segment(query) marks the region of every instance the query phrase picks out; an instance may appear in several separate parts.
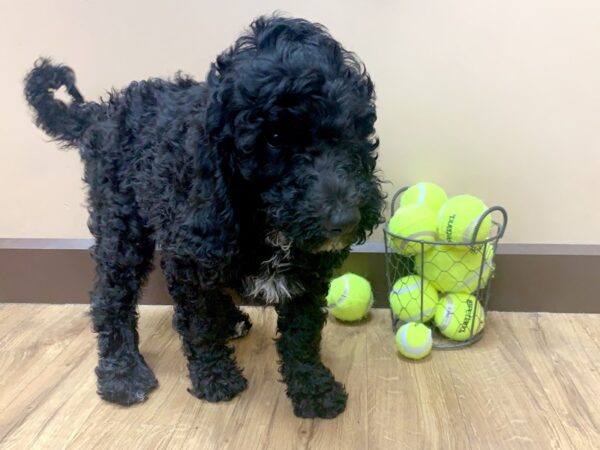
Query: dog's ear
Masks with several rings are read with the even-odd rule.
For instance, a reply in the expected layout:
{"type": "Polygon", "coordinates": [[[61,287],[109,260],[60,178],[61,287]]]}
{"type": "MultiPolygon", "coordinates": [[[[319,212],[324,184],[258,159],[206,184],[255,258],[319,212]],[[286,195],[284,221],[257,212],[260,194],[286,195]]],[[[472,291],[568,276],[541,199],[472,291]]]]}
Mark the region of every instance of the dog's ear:
{"type": "MultiPolygon", "coordinates": [[[[300,88],[287,85],[282,87],[280,75],[276,70],[265,70],[276,60],[268,53],[274,50],[275,44],[282,34],[289,34],[293,31],[292,22],[307,25],[304,21],[293,21],[276,16],[260,17],[253,22],[250,27],[231,47],[220,54],[212,65],[207,78],[207,85],[209,92],[206,109],[205,128],[208,143],[218,151],[220,157],[225,159],[231,170],[246,180],[252,181],[279,176],[284,167],[284,158],[273,138],[281,137],[281,133],[266,126],[266,122],[271,120],[279,107],[275,102],[278,90],[294,91],[300,88]],[[259,50],[266,52],[261,59],[257,54],[259,50]]],[[[296,83],[304,85],[312,80],[313,75],[309,74],[296,83]]]]}
{"type": "Polygon", "coordinates": [[[217,58],[217,62],[212,66],[207,79],[207,83],[209,90],[204,120],[206,137],[208,145],[212,148],[216,156],[220,158],[232,169],[234,160],[233,156],[235,146],[233,124],[235,114],[231,107],[234,86],[232,78],[225,71],[230,64],[231,55],[227,52],[217,58]]]}
{"type": "Polygon", "coordinates": [[[257,171],[258,165],[256,158],[256,149],[258,137],[260,133],[260,119],[252,116],[252,112],[247,110],[241,110],[240,105],[235,102],[233,98],[235,94],[233,82],[225,77],[211,94],[206,109],[205,128],[208,144],[223,163],[227,164],[230,172],[241,175],[243,179],[249,180],[253,178],[257,171]]]}
{"type": "Polygon", "coordinates": [[[235,74],[221,72],[222,64],[218,64],[213,68],[212,87],[206,107],[205,130],[208,143],[215,151],[221,160],[228,165],[230,172],[240,176],[243,180],[254,181],[262,178],[277,176],[282,170],[281,159],[271,141],[271,134],[277,134],[271,130],[265,130],[265,119],[261,108],[257,108],[256,99],[249,98],[243,87],[234,82],[235,74]]]}

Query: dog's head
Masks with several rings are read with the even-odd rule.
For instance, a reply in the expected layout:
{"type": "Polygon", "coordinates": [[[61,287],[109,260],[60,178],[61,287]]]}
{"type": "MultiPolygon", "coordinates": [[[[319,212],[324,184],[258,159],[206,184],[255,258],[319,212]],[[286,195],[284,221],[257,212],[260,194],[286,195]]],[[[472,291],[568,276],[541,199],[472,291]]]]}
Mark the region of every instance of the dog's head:
{"type": "Polygon", "coordinates": [[[217,146],[234,173],[242,179],[249,194],[256,192],[267,227],[283,236],[295,246],[311,252],[340,250],[356,242],[362,242],[381,220],[383,197],[375,167],[378,142],[374,134],[375,110],[373,84],[360,61],[332,38],[324,27],[304,20],[279,17],[262,17],[253,22],[248,32],[238,39],[234,45],[218,57],[208,76],[209,97],[207,106],[206,128],[210,145],[217,146]]]}

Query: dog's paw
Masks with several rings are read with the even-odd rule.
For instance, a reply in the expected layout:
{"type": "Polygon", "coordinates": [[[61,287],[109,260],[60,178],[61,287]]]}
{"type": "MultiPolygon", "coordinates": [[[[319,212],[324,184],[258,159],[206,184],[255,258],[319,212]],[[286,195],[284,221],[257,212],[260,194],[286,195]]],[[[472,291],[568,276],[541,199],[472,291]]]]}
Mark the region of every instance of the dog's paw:
{"type": "Polygon", "coordinates": [[[141,357],[135,358],[133,363],[124,364],[120,361],[106,358],[101,359],[96,370],[98,385],[98,393],[102,399],[114,403],[127,406],[142,402],[147,399],[148,394],[158,386],[158,382],[154,374],[141,357]]]}
{"type": "Polygon", "coordinates": [[[310,395],[306,397],[300,396],[292,399],[294,414],[299,417],[304,418],[320,418],[331,419],[336,417],[345,410],[347,398],[347,394],[343,385],[337,381],[333,381],[332,383],[326,386],[325,392],[321,392],[317,395],[310,395]]]}
{"type": "Polygon", "coordinates": [[[246,389],[247,385],[247,381],[242,374],[241,370],[237,367],[234,361],[227,357],[213,363],[209,364],[190,361],[189,365],[192,388],[188,389],[191,394],[199,398],[212,402],[218,402],[231,400],[239,393],[246,389]]]}
{"type": "Polygon", "coordinates": [[[298,378],[292,378],[288,384],[287,392],[292,402],[294,414],[299,417],[304,418],[323,418],[330,419],[334,418],[345,410],[347,399],[347,394],[343,385],[335,380],[329,369],[321,365],[316,365],[311,371],[301,370],[298,378]]]}

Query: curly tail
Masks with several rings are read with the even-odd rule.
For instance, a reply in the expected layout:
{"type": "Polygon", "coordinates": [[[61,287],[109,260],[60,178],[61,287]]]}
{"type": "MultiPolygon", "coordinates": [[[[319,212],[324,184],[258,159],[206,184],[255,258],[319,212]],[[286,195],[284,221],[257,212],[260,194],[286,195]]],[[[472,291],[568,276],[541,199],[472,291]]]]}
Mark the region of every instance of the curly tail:
{"type": "Polygon", "coordinates": [[[35,123],[53,138],[63,141],[68,145],[74,145],[89,125],[89,109],[84,107],[84,99],[75,85],[75,76],[72,69],[63,65],[54,65],[48,58],[40,58],[35,62],[34,67],[25,78],[25,97],[35,112],[35,123]],[[64,85],[72,98],[72,102],[68,105],[54,97],[53,92],[64,85]]]}

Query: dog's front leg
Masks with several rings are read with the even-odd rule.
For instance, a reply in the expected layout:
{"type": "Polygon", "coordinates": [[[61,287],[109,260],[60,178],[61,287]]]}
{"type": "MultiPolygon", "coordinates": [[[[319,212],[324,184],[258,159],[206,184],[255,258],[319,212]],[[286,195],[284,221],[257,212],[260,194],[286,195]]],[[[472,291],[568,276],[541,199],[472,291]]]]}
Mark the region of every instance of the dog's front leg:
{"type": "Polygon", "coordinates": [[[191,259],[165,254],[162,259],[162,266],[168,282],[169,289],[175,304],[175,311],[173,321],[174,326],[182,338],[183,349],[188,361],[188,367],[192,388],[188,391],[197,397],[211,402],[228,401],[246,388],[247,383],[233,356],[233,349],[226,345],[226,340],[232,337],[232,329],[237,323],[231,324],[231,316],[223,306],[232,300],[219,289],[206,289],[198,276],[197,265],[191,259]]]}
{"type": "Polygon", "coordinates": [[[326,320],[326,314],[323,310],[325,293],[318,294],[306,293],[301,296],[288,300],[277,306],[279,336],[277,340],[277,347],[281,360],[280,370],[287,387],[287,394],[291,399],[295,414],[300,417],[311,418],[334,418],[345,409],[347,395],[343,385],[335,380],[330,370],[321,363],[320,355],[321,332],[326,320]]]}

